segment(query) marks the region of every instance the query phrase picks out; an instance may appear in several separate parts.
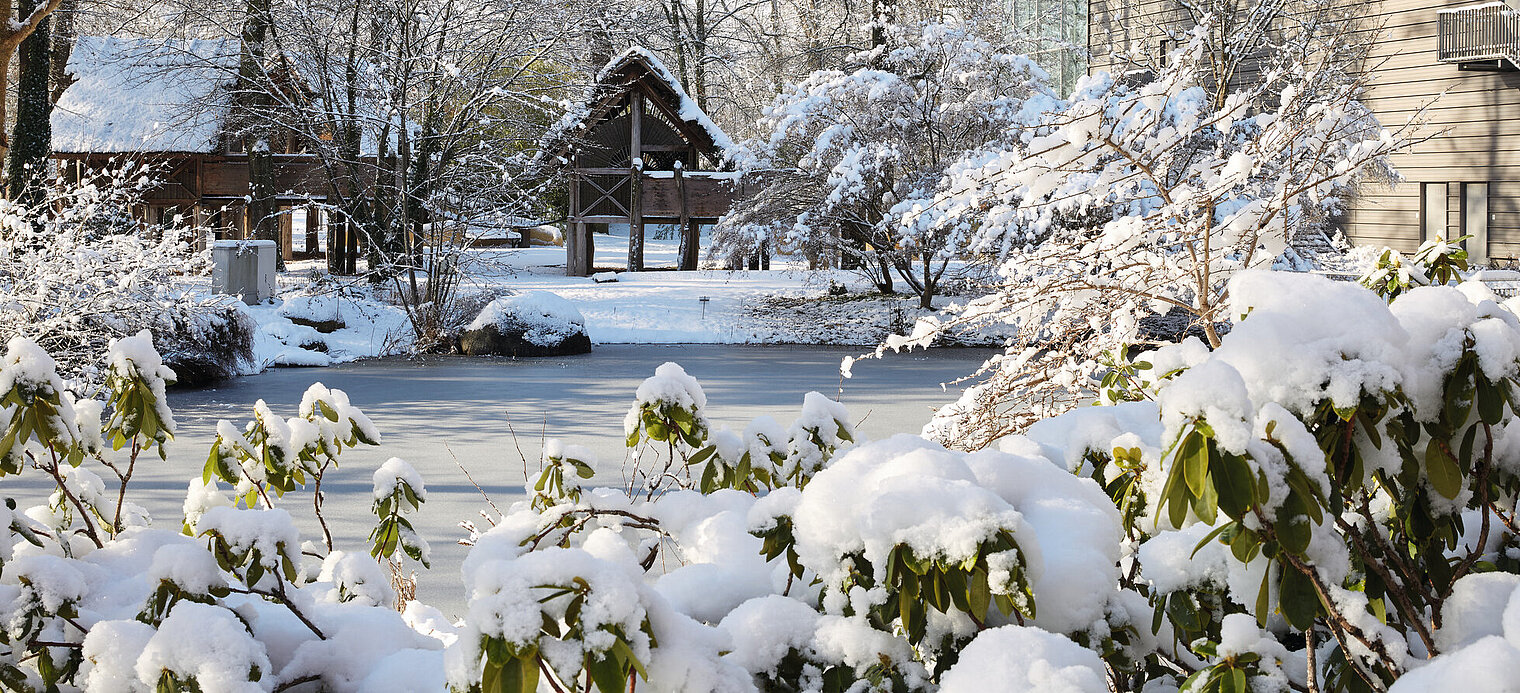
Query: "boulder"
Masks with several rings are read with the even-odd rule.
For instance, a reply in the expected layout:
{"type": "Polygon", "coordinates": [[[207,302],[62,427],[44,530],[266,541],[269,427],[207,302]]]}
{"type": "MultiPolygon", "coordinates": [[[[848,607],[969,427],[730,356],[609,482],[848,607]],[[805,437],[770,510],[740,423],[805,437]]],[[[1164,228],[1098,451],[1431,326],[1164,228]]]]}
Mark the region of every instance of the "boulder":
{"type": "Polygon", "coordinates": [[[279,310],[280,315],[295,324],[310,327],[321,333],[328,334],[347,327],[342,317],[337,297],[329,295],[302,295],[285,298],[279,310]]]}
{"type": "Polygon", "coordinates": [[[459,350],[466,355],[551,356],[587,353],[591,351],[591,342],[585,332],[584,318],[570,301],[549,292],[533,291],[495,299],[484,307],[459,337],[459,350]]]}

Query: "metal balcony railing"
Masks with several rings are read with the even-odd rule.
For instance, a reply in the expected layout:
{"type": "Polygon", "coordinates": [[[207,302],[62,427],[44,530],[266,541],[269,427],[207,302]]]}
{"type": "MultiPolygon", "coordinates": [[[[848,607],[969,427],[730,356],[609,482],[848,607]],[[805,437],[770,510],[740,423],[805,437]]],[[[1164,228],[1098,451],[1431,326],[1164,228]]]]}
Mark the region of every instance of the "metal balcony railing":
{"type": "Polygon", "coordinates": [[[1495,67],[1511,69],[1520,68],[1520,11],[1503,1],[1440,11],[1438,17],[1438,60],[1442,62],[1471,64],[1480,63],[1493,63],[1495,67]]]}

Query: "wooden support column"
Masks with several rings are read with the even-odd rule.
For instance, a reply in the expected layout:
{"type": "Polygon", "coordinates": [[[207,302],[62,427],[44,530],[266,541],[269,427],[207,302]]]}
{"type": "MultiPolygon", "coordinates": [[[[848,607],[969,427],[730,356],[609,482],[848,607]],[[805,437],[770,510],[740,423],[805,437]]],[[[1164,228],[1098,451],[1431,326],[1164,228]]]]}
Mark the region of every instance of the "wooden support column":
{"type": "Polygon", "coordinates": [[[582,246],[585,242],[586,226],[581,219],[581,206],[580,195],[581,181],[577,175],[572,175],[570,179],[569,204],[567,222],[567,234],[565,246],[566,254],[566,276],[587,276],[590,268],[584,264],[584,254],[582,246]]]}
{"type": "MultiPolygon", "coordinates": [[[[596,235],[594,225],[587,223],[583,223],[584,231],[583,235],[582,252],[585,265],[590,273],[595,273],[595,268],[594,258],[595,256],[595,239],[596,235]]],[[[605,232],[607,228],[606,223],[598,226],[605,232]]]]}
{"type": "Polygon", "coordinates": [[[687,189],[684,174],[684,167],[678,161],[673,171],[679,203],[679,227],[678,231],[680,235],[679,269],[685,271],[697,270],[698,248],[700,243],[698,227],[692,221],[690,216],[687,189]]]}
{"type": "Polygon", "coordinates": [[[315,205],[307,205],[305,219],[305,235],[306,255],[313,257],[320,257],[319,247],[320,209],[315,205]]]}
{"type": "Polygon", "coordinates": [[[328,236],[327,245],[327,258],[329,272],[333,274],[342,274],[344,270],[343,255],[345,248],[343,235],[345,222],[332,223],[330,219],[327,229],[328,236]]]}
{"type": "Polygon", "coordinates": [[[293,245],[293,238],[294,234],[292,208],[276,206],[276,212],[278,216],[279,238],[279,251],[283,260],[290,261],[294,260],[293,245]]]}
{"type": "Polygon", "coordinates": [[[357,224],[350,222],[346,224],[345,240],[347,249],[345,255],[345,272],[349,275],[357,275],[357,262],[359,254],[359,229],[357,224]]]}
{"type": "Polygon", "coordinates": [[[631,125],[630,150],[631,154],[630,177],[630,227],[627,269],[634,272],[642,271],[644,267],[644,226],[641,189],[642,185],[642,119],[644,107],[643,94],[635,90],[630,92],[630,113],[631,125]]]}

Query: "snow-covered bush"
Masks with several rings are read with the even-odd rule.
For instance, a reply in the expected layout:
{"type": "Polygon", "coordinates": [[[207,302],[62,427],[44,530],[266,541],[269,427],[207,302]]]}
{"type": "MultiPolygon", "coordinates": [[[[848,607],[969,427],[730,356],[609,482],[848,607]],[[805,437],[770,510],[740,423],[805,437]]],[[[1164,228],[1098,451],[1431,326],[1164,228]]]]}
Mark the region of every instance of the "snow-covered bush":
{"type": "MultiPolygon", "coordinates": [[[[811,394],[797,425],[758,419],[741,435],[715,427],[699,384],[670,364],[640,389],[627,421],[631,444],[659,460],[644,485],[559,492],[553,483],[477,536],[464,570],[481,627],[476,645],[456,645],[449,657],[453,685],[550,678],[563,690],[579,690],[588,669],[597,691],[648,685],[660,690],[979,690],[991,680],[1010,690],[1403,691],[1451,676],[1488,691],[1520,674],[1512,614],[1520,601],[1520,533],[1514,512],[1520,480],[1512,434],[1520,425],[1512,399],[1520,372],[1520,301],[1502,302],[1480,284],[1416,287],[1389,301],[1361,285],[1310,275],[1256,271],[1236,274],[1228,289],[1234,328],[1212,352],[1195,339],[1128,361],[1126,396],[1047,419],[983,452],[963,454],[915,436],[860,442],[823,398],[811,394]],[[569,621],[569,601],[598,592],[624,595],[598,645],[569,621]],[[805,445],[820,452],[810,474],[787,475],[789,452],[805,445]],[[826,421],[845,434],[836,449],[810,440],[826,421]],[[674,671],[663,664],[672,650],[685,659],[674,671]],[[538,604],[541,615],[508,607],[538,604]]],[[[593,476],[589,462],[562,469],[560,478],[593,476]]],[[[556,447],[550,462],[586,457],[556,447]]]]}
{"type": "Polygon", "coordinates": [[[601,691],[625,690],[633,677],[657,690],[927,691],[979,631],[1011,623],[1051,629],[1045,636],[1081,652],[1081,646],[1057,633],[1085,633],[1105,620],[1106,607],[1117,594],[1120,522],[1103,490],[1039,455],[952,452],[914,435],[861,444],[843,406],[810,392],[791,427],[762,416],[741,435],[712,425],[701,385],[676,364],[663,364],[639,389],[624,424],[628,446],[636,450],[626,489],[586,488],[568,480],[594,478],[594,462],[585,451],[551,442],[534,498],[516,505],[478,536],[463,569],[471,600],[467,631],[449,652],[449,679],[457,689],[527,691],[546,678],[556,690],[601,691]]]}
{"type": "Polygon", "coordinates": [[[1196,339],[1153,351],[1127,371],[1126,398],[1048,418],[982,452],[953,451],[917,435],[863,441],[840,405],[810,393],[791,427],[758,418],[741,435],[717,426],[699,382],[669,363],[640,387],[625,422],[633,457],[626,487],[596,485],[597,462],[583,449],[550,443],[536,491],[471,535],[461,573],[469,604],[459,624],[412,600],[398,614],[384,559],[428,557],[407,518],[428,496],[417,471],[394,457],[373,472],[371,555],[302,542],[292,514],[274,506],[310,486],[321,518],[319,485],[343,451],[380,440],[372,424],[338,391],[315,385],[287,420],[260,403],[243,429],[223,423],[202,477],[190,481],[181,532],[160,530],[90,469],[105,466],[126,486],[139,452],[162,449],[176,427],[159,394],[167,377],[146,335],[119,342],[107,360],[113,392],[106,403],[75,401],[40,347],[14,339],[0,365],[0,421],[5,421],[6,473],[47,473],[57,492],[24,512],[0,505],[0,676],[16,690],[249,690],[568,692],[651,690],[852,692],[1013,691],[1415,691],[1451,683],[1498,692],[1520,677],[1520,387],[1520,299],[1502,301],[1480,284],[1410,287],[1389,301],[1364,286],[1301,273],[1239,272],[1228,287],[1233,328],[1212,352],[1196,339]]]}
{"type": "Polygon", "coordinates": [[[1008,127],[1054,101],[1043,72],[1025,56],[1013,54],[977,34],[983,28],[969,22],[882,26],[886,44],[852,57],[849,71],[821,70],[785,90],[756,125],[762,136],[745,144],[735,163],[755,175],[764,187],[756,196],[740,202],[715,230],[715,254],[754,255],[763,244],[816,259],[844,255],[846,263],[862,268],[883,291],[892,291],[894,272],[929,307],[951,260],[962,255],[969,227],[906,228],[889,212],[897,201],[931,194],[945,169],[966,153],[1005,136],[1008,127]]]}
{"type": "Polygon", "coordinates": [[[57,360],[62,377],[81,393],[100,385],[104,375],[95,362],[110,340],[150,329],[171,360],[221,362],[223,375],[237,370],[251,358],[248,328],[223,297],[206,297],[183,288],[177,277],[209,271],[209,254],[192,249],[194,230],[178,226],[149,226],[121,214],[152,182],[153,171],[128,164],[78,184],[60,183],[44,191],[46,198],[34,206],[0,199],[0,335],[26,335],[57,360]]]}
{"type": "MultiPolygon", "coordinates": [[[[1217,345],[1227,310],[1227,281],[1236,272],[1290,262],[1292,243],[1303,234],[1320,233],[1323,221],[1340,209],[1344,195],[1370,171],[1384,170],[1387,155],[1412,144],[1411,126],[1386,130],[1358,99],[1357,89],[1323,89],[1347,69],[1333,53],[1302,62],[1271,51],[1261,56],[1260,76],[1227,93],[1209,90],[1209,32],[1231,17],[1206,20],[1170,57],[1169,65],[1147,82],[1101,72],[1082,79],[1071,95],[1014,136],[966,155],[922,198],[903,199],[893,210],[905,230],[969,230],[971,248],[1002,260],[997,290],[964,306],[953,325],[1009,324],[1019,331],[1002,356],[983,365],[977,385],[939,413],[929,432],[940,440],[971,449],[1078,404],[1106,354],[1123,353],[1129,345],[1153,340],[1146,322],[1172,313],[1217,345]]],[[[909,336],[888,341],[889,348],[930,342],[945,326],[926,323],[909,336]]]]}
{"type": "MultiPolygon", "coordinates": [[[[1520,303],[1502,301],[1479,283],[1402,290],[1389,304],[1363,286],[1306,275],[1250,271],[1236,276],[1229,286],[1229,310],[1239,322],[1212,353],[1196,341],[1163,348],[1144,357],[1149,368],[1137,370],[1141,401],[1084,409],[1034,425],[1028,435],[1048,450],[1061,449],[1068,466],[1103,483],[1117,505],[1135,510],[1125,514],[1127,536],[1139,547],[1122,587],[1146,595],[1181,647],[1124,670],[1105,657],[1123,678],[1140,683],[1169,669],[1198,690],[1280,690],[1317,681],[1318,690],[1383,690],[1428,658],[1460,658],[1486,634],[1503,634],[1498,622],[1520,579],[1520,531],[1514,512],[1520,477],[1510,435],[1517,423],[1514,393],[1520,371],[1520,303]]],[[[1494,655],[1487,675],[1514,678],[1513,657],[1494,655]]]]}
{"type": "MultiPolygon", "coordinates": [[[[0,659],[0,676],[8,690],[175,691],[286,691],[302,685],[337,691],[441,689],[443,640],[415,632],[390,605],[389,577],[376,561],[333,549],[329,536],[320,576],[314,582],[304,568],[301,537],[289,513],[273,505],[284,494],[312,484],[316,516],[322,518],[320,483],[342,452],[361,443],[378,444],[377,429],[340,391],[314,385],[304,394],[298,416],[280,420],[260,401],[253,420],[242,431],[223,421],[203,477],[191,480],[181,531],[154,529],[148,513],[128,500],[128,486],[143,453],[154,449],[162,459],[178,425],[165,400],[165,385],[174,379],[146,332],[112,341],[103,362],[105,401],[75,399],[58,374],[56,362],[35,342],[13,337],[0,364],[0,456],[5,474],[40,472],[53,478],[55,491],[44,503],[19,510],[16,500],[7,498],[0,530],[0,641],[10,648],[0,659]],[[431,664],[395,683],[369,680],[367,669],[382,669],[387,658],[431,664]],[[110,494],[95,469],[110,469],[120,487],[110,494]],[[235,484],[235,501],[223,494],[213,477],[235,484]]],[[[417,471],[393,458],[374,473],[377,523],[370,555],[388,561],[401,552],[426,563],[427,548],[404,517],[426,499],[417,471]]],[[[413,603],[414,619],[437,621],[413,603]]],[[[322,558],[323,547],[308,544],[303,551],[322,558]]]]}

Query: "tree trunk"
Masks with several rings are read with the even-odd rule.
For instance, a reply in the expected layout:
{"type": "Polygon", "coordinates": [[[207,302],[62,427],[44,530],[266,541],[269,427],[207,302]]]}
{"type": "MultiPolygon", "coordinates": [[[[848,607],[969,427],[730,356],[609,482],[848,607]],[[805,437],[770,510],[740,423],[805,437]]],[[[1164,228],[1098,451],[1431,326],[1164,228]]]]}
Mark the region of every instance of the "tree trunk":
{"type": "MultiPolygon", "coordinates": [[[[39,204],[43,198],[42,187],[48,180],[48,159],[51,143],[50,113],[51,107],[49,84],[50,68],[49,20],[44,19],[35,31],[22,42],[19,53],[16,120],[7,161],[7,191],[10,198],[28,205],[39,204]]],[[[22,15],[30,15],[36,8],[33,0],[23,0],[18,9],[22,15]]]]}
{"type": "Polygon", "coordinates": [[[693,37],[695,45],[693,52],[694,68],[693,97],[699,109],[706,110],[708,106],[707,101],[707,71],[706,59],[708,52],[708,31],[705,13],[705,0],[695,0],[696,6],[695,28],[693,32],[693,37]]]}
{"type": "Polygon", "coordinates": [[[248,211],[251,236],[255,239],[276,242],[277,268],[284,270],[282,242],[278,217],[272,147],[273,134],[270,120],[273,116],[273,99],[268,89],[273,87],[265,77],[266,43],[271,22],[270,0],[248,0],[241,38],[239,69],[236,92],[238,132],[245,138],[250,185],[248,211]]]}
{"type": "MultiPolygon", "coordinates": [[[[12,16],[12,0],[0,0],[0,96],[7,93],[9,85],[10,64],[22,41],[32,34],[46,17],[59,8],[63,0],[48,0],[40,6],[28,5],[33,9],[17,8],[22,10],[16,17],[12,16]]],[[[8,154],[9,143],[4,136],[4,129],[3,125],[6,121],[7,111],[6,99],[0,98],[0,157],[8,154]]]]}

